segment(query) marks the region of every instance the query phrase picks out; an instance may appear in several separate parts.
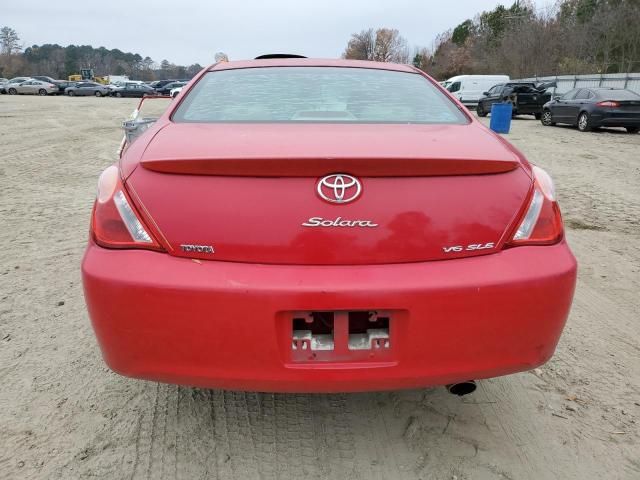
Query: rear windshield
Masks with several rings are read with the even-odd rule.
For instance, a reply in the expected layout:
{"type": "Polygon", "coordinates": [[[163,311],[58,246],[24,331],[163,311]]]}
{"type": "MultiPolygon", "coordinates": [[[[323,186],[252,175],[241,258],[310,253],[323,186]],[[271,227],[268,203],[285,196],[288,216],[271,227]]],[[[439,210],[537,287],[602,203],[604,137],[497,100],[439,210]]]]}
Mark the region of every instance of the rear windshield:
{"type": "Polygon", "coordinates": [[[207,73],[188,94],[172,116],[175,122],[257,122],[390,123],[436,123],[457,124],[468,123],[467,119],[452,101],[420,74],[361,68],[331,67],[262,67],[256,68],[221,70],[207,73]]]}
{"type": "Polygon", "coordinates": [[[636,94],[636,93],[629,90],[619,89],[621,90],[596,90],[597,95],[601,98],[605,98],[609,100],[618,100],[622,101],[627,100],[633,100],[637,101],[640,100],[640,95],[636,94]]]}

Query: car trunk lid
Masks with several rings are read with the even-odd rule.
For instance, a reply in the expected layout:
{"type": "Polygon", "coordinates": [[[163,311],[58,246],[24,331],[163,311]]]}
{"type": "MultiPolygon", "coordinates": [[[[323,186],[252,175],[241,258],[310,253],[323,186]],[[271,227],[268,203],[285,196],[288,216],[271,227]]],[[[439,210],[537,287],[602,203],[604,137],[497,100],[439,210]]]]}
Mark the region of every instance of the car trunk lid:
{"type": "Polygon", "coordinates": [[[144,153],[141,164],[128,179],[128,187],[156,223],[174,255],[204,259],[261,263],[335,265],[415,262],[487,254],[499,250],[502,238],[522,209],[531,186],[531,178],[514,153],[478,124],[449,126],[437,125],[227,125],[173,124],[161,128],[144,153]],[[361,195],[351,203],[338,204],[327,201],[318,194],[318,182],[325,176],[342,172],[357,178],[361,184],[361,195]]]}
{"type": "Polygon", "coordinates": [[[635,100],[620,100],[615,102],[619,103],[616,109],[625,113],[634,113],[640,114],[640,100],[635,101],[635,100]]]}

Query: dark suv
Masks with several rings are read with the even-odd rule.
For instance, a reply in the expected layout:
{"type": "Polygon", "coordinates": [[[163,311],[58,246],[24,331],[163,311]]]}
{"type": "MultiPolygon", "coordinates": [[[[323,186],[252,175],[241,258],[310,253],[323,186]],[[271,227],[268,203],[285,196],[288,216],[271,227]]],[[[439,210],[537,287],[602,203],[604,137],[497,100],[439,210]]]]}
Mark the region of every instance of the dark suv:
{"type": "Polygon", "coordinates": [[[555,83],[549,83],[537,84],[533,82],[507,82],[509,83],[499,84],[494,86],[488,92],[484,92],[484,97],[479,100],[476,111],[478,116],[483,117],[490,113],[491,107],[494,103],[501,103],[510,102],[513,106],[513,115],[534,115],[537,120],[541,118],[543,105],[552,98],[551,94],[546,92],[547,89],[555,85],[555,83]]]}

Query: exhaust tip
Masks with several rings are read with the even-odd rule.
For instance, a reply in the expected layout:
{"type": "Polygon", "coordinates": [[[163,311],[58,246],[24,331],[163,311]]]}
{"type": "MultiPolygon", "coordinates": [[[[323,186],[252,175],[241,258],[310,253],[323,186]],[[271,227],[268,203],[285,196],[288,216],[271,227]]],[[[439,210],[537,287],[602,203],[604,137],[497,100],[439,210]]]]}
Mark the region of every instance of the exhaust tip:
{"type": "Polygon", "coordinates": [[[449,393],[459,396],[464,396],[472,393],[476,390],[477,386],[475,380],[469,380],[463,382],[451,384],[447,385],[446,387],[449,393]]]}

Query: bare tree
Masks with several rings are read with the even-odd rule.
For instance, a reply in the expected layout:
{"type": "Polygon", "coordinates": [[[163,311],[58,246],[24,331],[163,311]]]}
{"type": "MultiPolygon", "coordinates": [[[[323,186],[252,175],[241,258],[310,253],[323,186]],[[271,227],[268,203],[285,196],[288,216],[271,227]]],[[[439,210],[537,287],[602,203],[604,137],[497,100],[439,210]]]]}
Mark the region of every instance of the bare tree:
{"type": "Polygon", "coordinates": [[[22,49],[19,36],[15,30],[7,26],[5,26],[0,29],[0,54],[5,55],[11,55],[20,52],[22,49]]]}
{"type": "Polygon", "coordinates": [[[374,60],[382,62],[408,63],[409,59],[409,52],[406,40],[399,33],[397,29],[380,28],[376,32],[374,52],[374,60]]]}
{"type": "Polygon", "coordinates": [[[419,47],[415,49],[412,61],[413,66],[426,72],[431,68],[433,58],[431,52],[425,47],[419,47]]]}
{"type": "Polygon", "coordinates": [[[214,59],[216,63],[223,62],[227,62],[230,60],[229,59],[226,53],[222,52],[218,52],[214,55],[214,59]]]}
{"type": "Polygon", "coordinates": [[[357,33],[353,33],[342,56],[345,58],[363,60],[369,60],[383,62],[408,63],[409,59],[409,51],[407,41],[399,33],[398,29],[380,28],[376,30],[370,28],[357,33]]]}
{"type": "Polygon", "coordinates": [[[374,60],[374,53],[376,36],[373,27],[358,33],[353,33],[348,43],[345,52],[343,53],[343,57],[348,59],[365,60],[374,60]]]}

